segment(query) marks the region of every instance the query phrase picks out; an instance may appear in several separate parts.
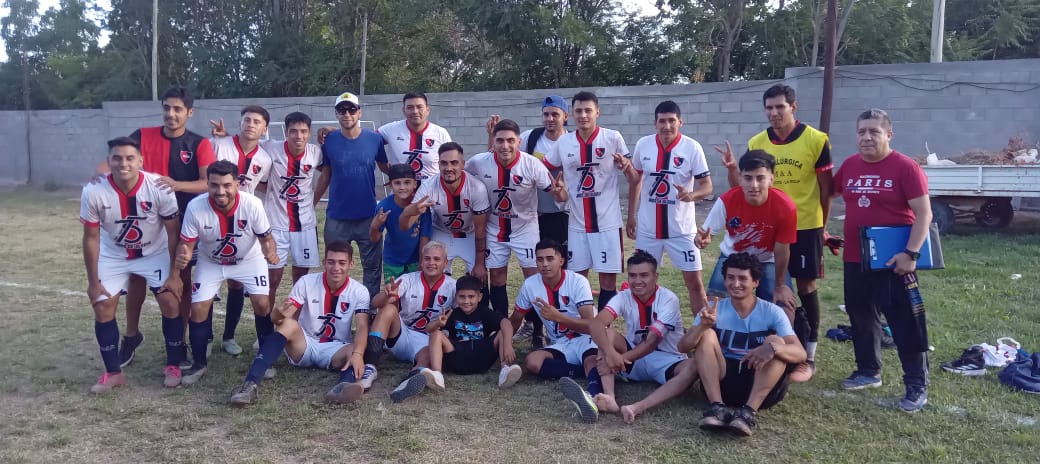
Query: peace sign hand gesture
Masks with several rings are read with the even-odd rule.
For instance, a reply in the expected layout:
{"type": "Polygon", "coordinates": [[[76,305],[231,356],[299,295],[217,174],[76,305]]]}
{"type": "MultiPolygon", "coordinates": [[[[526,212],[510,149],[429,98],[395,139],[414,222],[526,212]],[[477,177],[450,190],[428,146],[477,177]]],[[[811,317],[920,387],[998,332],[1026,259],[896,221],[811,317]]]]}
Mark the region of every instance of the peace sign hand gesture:
{"type": "Polygon", "coordinates": [[[711,243],[712,239],[711,229],[710,227],[706,229],[707,230],[699,228],[694,239],[695,246],[701,249],[705,248],[711,243]]]}
{"type": "Polygon", "coordinates": [[[721,160],[723,165],[728,169],[737,168],[737,161],[732,150],[730,142],[727,139],[725,151],[716,145],[712,147],[723,156],[721,160]]]}
{"type": "Polygon", "coordinates": [[[719,297],[715,297],[697,314],[700,319],[698,326],[704,329],[708,329],[714,327],[717,321],[717,310],[719,302],[719,297]]]}

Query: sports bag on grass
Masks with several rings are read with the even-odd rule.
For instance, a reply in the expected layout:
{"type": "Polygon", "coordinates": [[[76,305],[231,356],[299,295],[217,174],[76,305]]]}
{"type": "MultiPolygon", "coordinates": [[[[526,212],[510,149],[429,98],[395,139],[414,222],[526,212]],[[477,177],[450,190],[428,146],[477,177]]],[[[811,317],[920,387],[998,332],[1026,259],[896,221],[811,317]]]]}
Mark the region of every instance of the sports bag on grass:
{"type": "Polygon", "coordinates": [[[1029,357],[1020,354],[1017,360],[1001,370],[998,376],[1001,382],[1018,390],[1034,394],[1040,394],[1040,352],[1036,352],[1029,357]]]}

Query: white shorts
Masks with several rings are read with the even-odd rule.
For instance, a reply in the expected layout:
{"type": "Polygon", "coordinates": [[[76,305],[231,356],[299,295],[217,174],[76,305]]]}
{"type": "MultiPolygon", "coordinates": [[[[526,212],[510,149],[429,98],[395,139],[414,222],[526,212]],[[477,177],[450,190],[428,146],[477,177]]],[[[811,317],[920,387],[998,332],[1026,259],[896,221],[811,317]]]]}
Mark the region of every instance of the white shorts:
{"type": "Polygon", "coordinates": [[[233,280],[242,284],[246,293],[252,295],[267,295],[269,291],[267,262],[261,255],[253,259],[240,262],[234,265],[219,265],[202,258],[197,265],[193,281],[192,303],[214,299],[219,291],[222,283],[226,280],[233,280]]]}
{"type": "Polygon", "coordinates": [[[309,268],[319,267],[317,228],[293,232],[272,229],[271,233],[276,242],[277,252],[279,263],[267,266],[272,269],[281,269],[285,267],[291,254],[294,267],[309,268]]]}
{"type": "Polygon", "coordinates": [[[686,355],[655,350],[647,355],[633,362],[632,367],[630,372],[619,372],[617,376],[630,381],[643,382],[653,381],[663,385],[667,380],[667,372],[674,365],[687,359],[686,355]]]}
{"type": "Polygon", "coordinates": [[[635,247],[646,252],[655,257],[660,268],[662,261],[663,253],[666,251],[674,267],[687,272],[702,270],[702,262],[699,248],[694,245],[694,235],[682,236],[663,239],[659,239],[642,235],[637,235],[635,247]]]}
{"type": "Polygon", "coordinates": [[[417,354],[420,350],[428,346],[429,342],[429,336],[425,332],[421,332],[408,328],[406,323],[402,319],[400,333],[396,341],[392,347],[386,346],[396,359],[407,362],[414,362],[417,354]]]}
{"type": "Polygon", "coordinates": [[[590,335],[583,335],[570,339],[562,339],[551,345],[543,348],[545,350],[551,350],[559,352],[563,354],[567,363],[575,365],[583,365],[583,355],[590,350],[598,349],[590,335]]]}
{"type": "MultiPolygon", "coordinates": [[[[99,257],[98,262],[98,273],[101,284],[112,297],[116,297],[121,293],[126,291],[130,275],[135,274],[140,276],[146,280],[148,286],[155,292],[164,284],[170,271],[170,258],[168,254],[158,253],[154,255],[130,260],[99,257]]],[[[106,299],[102,297],[98,301],[106,299]]]]}
{"type": "Polygon", "coordinates": [[[623,269],[623,246],[621,228],[593,233],[572,229],[568,229],[568,262],[567,269],[572,271],[579,272],[592,269],[599,273],[621,273],[623,269]]]}
{"type": "Polygon", "coordinates": [[[324,369],[328,369],[335,354],[348,345],[339,341],[332,341],[321,343],[317,340],[309,336],[305,336],[306,344],[305,350],[298,363],[296,362],[286,353],[289,364],[298,367],[316,367],[324,369]]]}
{"type": "Polygon", "coordinates": [[[466,272],[471,272],[475,264],[475,237],[471,234],[463,238],[458,238],[442,231],[434,230],[431,235],[431,240],[445,244],[448,262],[447,271],[450,275],[451,268],[451,264],[455,258],[460,258],[465,262],[466,268],[466,272]]]}
{"type": "Polygon", "coordinates": [[[487,269],[496,269],[508,266],[510,251],[514,252],[516,256],[521,268],[532,268],[536,267],[535,253],[535,247],[539,238],[537,234],[526,234],[526,236],[518,237],[512,237],[509,242],[498,242],[491,239],[487,239],[488,253],[486,264],[487,269]]]}

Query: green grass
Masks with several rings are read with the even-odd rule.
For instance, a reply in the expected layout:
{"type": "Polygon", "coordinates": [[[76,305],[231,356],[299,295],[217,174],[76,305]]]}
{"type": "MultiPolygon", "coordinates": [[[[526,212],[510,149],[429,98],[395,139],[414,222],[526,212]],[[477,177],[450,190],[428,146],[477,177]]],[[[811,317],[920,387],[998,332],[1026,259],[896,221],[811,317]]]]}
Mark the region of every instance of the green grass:
{"type": "MultiPolygon", "coordinates": [[[[1031,349],[1040,349],[1040,296],[1034,271],[1040,268],[1040,239],[1035,224],[1017,219],[1012,230],[1000,234],[960,227],[967,234],[944,237],[948,270],[920,273],[933,345],[930,403],[923,413],[908,416],[892,407],[903,391],[895,352],[885,351],[884,388],[863,392],[843,392],[837,385],[853,368],[851,345],[822,340],[818,352],[819,373],[812,383],[793,385],[785,402],[759,415],[759,429],[751,440],[707,433],[695,428],[704,400],[694,391],[642,416],[635,425],[625,425],[618,416],[604,416],[594,427],[581,424],[554,384],[527,375],[511,390],[495,388],[496,372],[469,377],[447,376],[448,391],[393,405],[386,395],[408,367],[385,356],[375,388],[358,405],[326,406],[321,396],[336,380],[331,373],[291,368],[280,360],[278,377],[262,384],[258,405],[236,410],[225,405],[231,390],[240,383],[252,359],[248,353],[235,359],[215,349],[207,376],[197,386],[169,390],[161,387],[163,351],[157,310],[149,303],[142,323],[147,340],[127,373],[131,385],[114,395],[95,397],[86,392],[101,370],[84,283],[77,192],[17,190],[0,194],[0,233],[5,264],[0,271],[0,367],[0,463],[27,463],[75,460],[85,462],[540,462],[730,462],[735,455],[742,462],[1036,462],[1040,447],[1036,398],[1000,386],[994,371],[982,378],[953,377],[938,368],[970,344],[1010,335],[1031,349]]],[[[824,328],[848,321],[836,307],[842,302],[840,260],[828,255],[821,295],[824,328]]],[[[618,402],[630,403],[652,391],[653,384],[618,384],[618,402]]],[[[661,282],[686,300],[680,274],[665,263],[661,282]]],[[[252,324],[243,319],[238,338],[243,347],[253,343],[252,324]]],[[[511,269],[510,294],[515,296],[521,273],[511,269]]],[[[705,252],[705,267],[709,270],[718,254],[717,247],[705,252]]],[[[530,350],[526,343],[517,344],[520,357],[530,350]]]]}

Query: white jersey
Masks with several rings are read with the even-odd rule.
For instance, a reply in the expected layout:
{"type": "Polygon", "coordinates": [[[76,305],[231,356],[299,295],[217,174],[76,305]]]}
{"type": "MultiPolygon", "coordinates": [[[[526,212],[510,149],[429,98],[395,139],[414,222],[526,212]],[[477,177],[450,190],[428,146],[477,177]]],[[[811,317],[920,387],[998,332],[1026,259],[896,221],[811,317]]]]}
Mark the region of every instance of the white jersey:
{"type": "Polygon", "coordinates": [[[622,222],[617,179],[620,172],[615,166],[613,155],[618,154],[629,157],[629,152],[621,134],[614,130],[597,127],[587,141],[581,139],[576,132],[567,133],[558,140],[546,160],[550,167],[562,169],[568,190],[568,205],[570,212],[570,229],[581,230],[589,233],[622,228],[622,222]]]}
{"type": "Polygon", "coordinates": [[[270,156],[259,143],[251,152],[246,153],[239,142],[239,135],[230,137],[216,137],[210,139],[217,160],[223,160],[230,161],[238,167],[240,185],[240,189],[252,194],[262,179],[267,179],[272,161],[270,156]]]}
{"type": "Polygon", "coordinates": [[[100,183],[90,183],[83,188],[81,198],[80,220],[86,226],[100,228],[100,257],[127,260],[151,256],[161,253],[168,254],[168,238],[163,221],[177,217],[178,210],[177,203],[173,192],[159,187],[157,180],[160,176],[142,171],[136,185],[125,195],[115,184],[110,173],[100,183]]]}
{"type": "Polygon", "coordinates": [[[548,170],[543,163],[527,153],[518,152],[517,156],[509,166],[504,167],[499,164],[495,153],[487,152],[475,155],[466,162],[465,170],[485,185],[491,207],[487,224],[488,235],[492,240],[503,243],[510,242],[510,238],[531,234],[538,235],[538,192],[548,189],[551,185],[548,170]]]}
{"type": "Polygon", "coordinates": [[[317,228],[317,220],[313,202],[314,187],[317,168],[322,162],[322,149],[316,145],[308,143],[303,154],[296,156],[289,154],[287,142],[264,142],[264,148],[271,157],[272,163],[268,176],[260,181],[268,184],[264,202],[273,229],[294,232],[317,228]]]}
{"type": "Polygon", "coordinates": [[[289,300],[297,309],[301,309],[298,321],[306,336],[321,343],[332,341],[352,343],[352,324],[355,314],[368,314],[370,298],[367,288],[359,282],[349,277],[339,289],[333,289],[329,287],[324,272],[307,274],[294,284],[289,295],[289,300]]]}
{"type": "Polygon", "coordinates": [[[427,282],[421,270],[402,275],[398,280],[399,309],[400,318],[407,327],[421,332],[425,332],[427,325],[446,311],[454,308],[454,299],[456,284],[456,279],[444,274],[437,282],[427,282]]]}
{"type": "Polygon", "coordinates": [[[684,328],[680,310],[680,300],[673,292],[659,285],[649,301],[642,302],[628,289],[623,290],[610,299],[604,309],[612,314],[616,318],[620,317],[625,320],[626,332],[625,338],[633,348],[645,341],[650,331],[655,333],[663,339],[658,346],[657,351],[679,354],[678,344],[684,333],[684,328]]]}
{"type": "Polygon", "coordinates": [[[417,203],[427,196],[436,203],[432,208],[432,225],[435,230],[449,234],[457,238],[465,238],[474,232],[473,216],[487,213],[489,206],[487,191],[483,183],[474,181],[463,171],[460,185],[454,190],[449,190],[440,179],[439,174],[420,185],[413,199],[413,203],[417,203]]]}
{"type": "Polygon", "coordinates": [[[663,239],[691,235],[696,232],[695,211],[695,202],[679,201],[677,185],[681,185],[687,192],[694,189],[695,179],[706,177],[710,174],[702,147],[698,142],[684,135],[678,137],[666,148],[658,140],[656,135],[642,137],[636,144],[632,160],[634,168],[643,174],[638,207],[638,222],[637,233],[642,236],[663,239]]]}
{"type": "Polygon", "coordinates": [[[572,271],[562,270],[562,277],[555,287],[551,288],[546,285],[540,274],[532,275],[525,280],[520,288],[514,309],[524,314],[534,309],[543,321],[549,338],[549,345],[565,340],[585,335],[569,329],[563,324],[547,320],[541,315],[540,311],[534,303],[536,299],[540,298],[557,308],[562,313],[574,318],[581,318],[578,308],[588,305],[594,305],[590,283],[584,276],[572,271]]]}
{"type": "MultiPolygon", "coordinates": [[[[548,191],[538,191],[538,210],[539,214],[554,213],[562,211],[566,211],[566,205],[562,204],[563,208],[557,205],[555,200],[548,191]]],[[[543,134],[536,142],[533,150],[530,154],[544,164],[546,158],[556,144],[558,140],[551,140],[543,134]]],[[[527,149],[532,130],[526,130],[520,136],[520,146],[522,150],[527,149]]],[[[553,169],[550,173],[551,178],[554,178],[558,171],[553,169]]]]}
{"type": "Polygon", "coordinates": [[[209,193],[201,194],[189,202],[185,210],[181,231],[181,240],[189,242],[198,241],[199,259],[206,259],[213,263],[221,265],[232,265],[262,256],[258,238],[269,234],[271,228],[260,199],[246,192],[238,192],[235,207],[227,214],[221,212],[211,203],[209,193]]]}
{"type": "Polygon", "coordinates": [[[412,167],[418,180],[424,181],[438,175],[439,149],[442,144],[451,141],[451,137],[443,127],[429,122],[420,132],[413,132],[408,126],[404,119],[382,125],[377,132],[383,137],[384,143],[388,146],[386,152],[390,164],[407,164],[412,167]]]}

